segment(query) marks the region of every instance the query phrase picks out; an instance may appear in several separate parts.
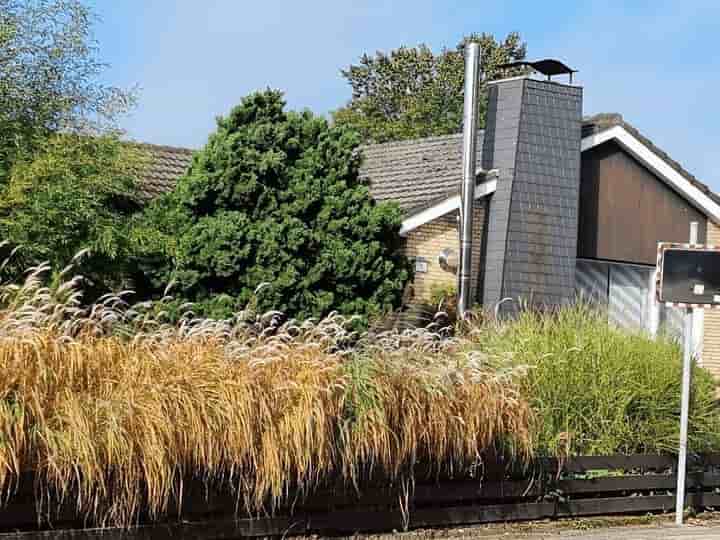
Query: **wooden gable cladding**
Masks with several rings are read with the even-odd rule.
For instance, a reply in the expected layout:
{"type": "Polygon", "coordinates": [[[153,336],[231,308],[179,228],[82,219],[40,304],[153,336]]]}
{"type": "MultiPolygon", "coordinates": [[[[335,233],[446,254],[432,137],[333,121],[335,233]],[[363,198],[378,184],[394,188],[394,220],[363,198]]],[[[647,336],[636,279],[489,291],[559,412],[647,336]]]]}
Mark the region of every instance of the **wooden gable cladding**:
{"type": "Polygon", "coordinates": [[[656,263],[658,242],[688,242],[690,223],[696,220],[699,224],[699,240],[704,243],[706,236],[706,217],[614,142],[610,141],[584,152],[582,156],[578,240],[578,257],[609,260],[652,265],[656,263]]]}

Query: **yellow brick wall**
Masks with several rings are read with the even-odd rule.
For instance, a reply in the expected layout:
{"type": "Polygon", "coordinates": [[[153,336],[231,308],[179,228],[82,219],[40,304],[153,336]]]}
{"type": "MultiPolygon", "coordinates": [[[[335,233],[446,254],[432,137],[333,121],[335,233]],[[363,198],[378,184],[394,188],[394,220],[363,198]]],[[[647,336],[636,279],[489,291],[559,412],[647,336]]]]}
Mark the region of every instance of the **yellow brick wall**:
{"type": "Polygon", "coordinates": [[[473,220],[473,234],[474,240],[472,254],[472,261],[473,277],[471,295],[474,305],[478,296],[478,287],[481,287],[481,283],[479,280],[483,273],[482,262],[482,244],[483,232],[485,221],[485,216],[486,200],[481,200],[475,202],[473,220]]]}
{"type": "MultiPolygon", "coordinates": [[[[702,355],[702,365],[720,380],[720,310],[712,309],[707,309],[704,314],[703,348],[702,355]]],[[[708,220],[707,225],[707,244],[716,245],[720,245],[720,227],[708,220]]]]}
{"type": "MultiPolygon", "coordinates": [[[[457,277],[455,272],[450,272],[441,268],[438,259],[439,254],[445,249],[452,249],[456,255],[459,250],[458,221],[458,214],[456,210],[413,230],[407,235],[404,247],[404,254],[413,259],[421,257],[427,262],[427,273],[416,272],[413,284],[413,300],[429,300],[434,286],[449,287],[457,287],[457,277]]],[[[485,205],[484,201],[476,201],[473,224],[473,269],[474,277],[471,298],[477,298],[477,277],[480,272],[481,248],[482,235],[484,222],[485,205]]]]}

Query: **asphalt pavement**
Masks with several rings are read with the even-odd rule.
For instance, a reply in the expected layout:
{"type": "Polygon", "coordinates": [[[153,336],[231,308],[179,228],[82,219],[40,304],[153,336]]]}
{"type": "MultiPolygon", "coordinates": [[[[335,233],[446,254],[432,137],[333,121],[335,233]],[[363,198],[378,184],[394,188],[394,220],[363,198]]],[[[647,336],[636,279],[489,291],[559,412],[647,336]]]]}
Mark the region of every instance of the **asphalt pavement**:
{"type": "Polygon", "coordinates": [[[615,527],[599,530],[590,530],[586,531],[568,530],[548,532],[530,533],[507,532],[496,535],[477,535],[478,540],[625,540],[720,540],[720,525],[690,525],[679,527],[672,525],[667,526],[641,527],[615,527]]]}

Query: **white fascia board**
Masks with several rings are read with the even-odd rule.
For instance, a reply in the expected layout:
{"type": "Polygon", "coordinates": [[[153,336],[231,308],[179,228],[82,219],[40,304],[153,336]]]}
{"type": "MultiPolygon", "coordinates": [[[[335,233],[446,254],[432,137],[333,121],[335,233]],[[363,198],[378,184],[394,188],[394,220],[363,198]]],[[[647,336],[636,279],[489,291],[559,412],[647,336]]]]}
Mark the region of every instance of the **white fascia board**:
{"type": "MultiPolygon", "coordinates": [[[[400,235],[405,236],[411,231],[460,207],[460,195],[456,195],[426,209],[404,220],[400,230],[400,235]]],[[[497,180],[491,180],[475,186],[475,201],[489,195],[496,191],[497,187],[497,180]]]]}
{"type": "Polygon", "coordinates": [[[687,200],[706,215],[713,221],[720,224],[720,206],[716,203],[702,191],[678,172],[622,126],[615,126],[607,130],[583,138],[581,148],[583,152],[610,140],[615,140],[627,151],[687,200]]]}
{"type": "Polygon", "coordinates": [[[621,131],[626,131],[620,126],[615,126],[611,128],[585,137],[581,140],[581,152],[584,152],[612,139],[616,138],[618,133],[621,131]]]}

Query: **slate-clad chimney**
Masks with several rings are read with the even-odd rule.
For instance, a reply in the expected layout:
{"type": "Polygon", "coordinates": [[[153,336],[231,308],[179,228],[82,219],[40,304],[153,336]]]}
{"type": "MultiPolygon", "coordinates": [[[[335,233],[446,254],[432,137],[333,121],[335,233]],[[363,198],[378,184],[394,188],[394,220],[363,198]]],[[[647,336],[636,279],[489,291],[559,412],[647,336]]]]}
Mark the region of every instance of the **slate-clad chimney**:
{"type": "Polygon", "coordinates": [[[484,170],[499,169],[497,189],[491,200],[488,223],[483,298],[484,305],[493,306],[505,298],[524,298],[540,305],[557,305],[573,299],[577,238],[580,173],[582,106],[582,88],[549,81],[520,77],[490,83],[488,94],[487,120],[482,155],[482,165],[484,170]]]}

